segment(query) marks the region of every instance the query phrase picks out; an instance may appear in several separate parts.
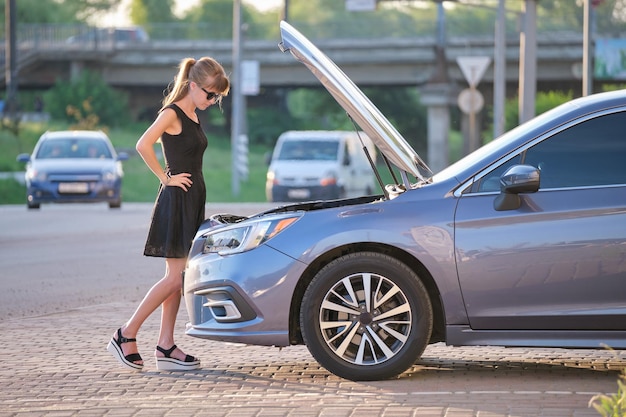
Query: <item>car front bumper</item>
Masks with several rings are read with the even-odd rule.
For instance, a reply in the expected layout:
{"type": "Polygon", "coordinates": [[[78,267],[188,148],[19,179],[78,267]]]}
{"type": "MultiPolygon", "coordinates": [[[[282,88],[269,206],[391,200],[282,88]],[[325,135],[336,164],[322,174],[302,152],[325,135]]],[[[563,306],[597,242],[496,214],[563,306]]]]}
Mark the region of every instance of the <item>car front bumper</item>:
{"type": "Polygon", "coordinates": [[[78,189],[74,192],[70,191],[60,192],[59,186],[63,183],[55,182],[41,182],[43,181],[32,182],[27,185],[27,197],[29,202],[34,204],[45,203],[72,203],[95,202],[115,202],[120,200],[121,196],[121,180],[110,182],[101,181],[97,182],[76,182],[68,184],[79,184],[85,187],[84,189],[78,189]]]}
{"type": "Polygon", "coordinates": [[[323,186],[293,186],[273,185],[269,193],[271,195],[272,201],[279,202],[300,201],[321,200],[336,199],[341,197],[341,187],[333,183],[333,185],[323,186]]]}
{"type": "Polygon", "coordinates": [[[306,265],[264,244],[250,251],[226,256],[215,254],[201,254],[190,256],[184,279],[184,292],[185,302],[190,321],[187,325],[186,333],[191,336],[230,342],[272,346],[289,346],[289,322],[291,302],[296,284],[306,265]]]}

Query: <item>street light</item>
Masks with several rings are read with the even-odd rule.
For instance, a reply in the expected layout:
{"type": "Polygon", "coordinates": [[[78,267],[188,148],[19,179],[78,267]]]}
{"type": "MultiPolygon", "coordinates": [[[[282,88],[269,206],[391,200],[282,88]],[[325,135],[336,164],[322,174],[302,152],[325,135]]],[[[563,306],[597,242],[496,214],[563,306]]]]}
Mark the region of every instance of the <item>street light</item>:
{"type": "Polygon", "coordinates": [[[16,122],[14,126],[17,126],[16,112],[17,102],[17,88],[18,84],[17,75],[17,65],[16,30],[17,19],[16,14],[16,4],[15,0],[5,0],[5,46],[7,65],[5,70],[6,90],[6,100],[3,112],[8,115],[10,123],[16,122]]]}
{"type": "Polygon", "coordinates": [[[241,50],[242,46],[241,35],[241,0],[234,0],[233,5],[233,53],[232,100],[233,105],[231,120],[232,127],[231,136],[231,190],[233,196],[238,196],[240,191],[240,175],[238,167],[238,154],[237,154],[239,139],[243,129],[243,120],[244,108],[243,93],[241,87],[242,83],[241,64],[241,50]]]}

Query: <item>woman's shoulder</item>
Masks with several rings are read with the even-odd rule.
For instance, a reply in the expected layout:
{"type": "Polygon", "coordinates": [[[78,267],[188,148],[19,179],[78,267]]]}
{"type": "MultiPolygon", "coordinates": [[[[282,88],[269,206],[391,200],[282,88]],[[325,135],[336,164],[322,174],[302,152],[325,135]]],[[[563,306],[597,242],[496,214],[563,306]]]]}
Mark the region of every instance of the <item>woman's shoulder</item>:
{"type": "Polygon", "coordinates": [[[168,105],[160,110],[157,119],[173,121],[172,120],[179,118],[179,113],[180,109],[174,105],[168,105]]]}
{"type": "Polygon", "coordinates": [[[175,103],[171,103],[162,108],[161,111],[162,112],[168,111],[172,113],[178,114],[183,113],[182,109],[175,103]]]}

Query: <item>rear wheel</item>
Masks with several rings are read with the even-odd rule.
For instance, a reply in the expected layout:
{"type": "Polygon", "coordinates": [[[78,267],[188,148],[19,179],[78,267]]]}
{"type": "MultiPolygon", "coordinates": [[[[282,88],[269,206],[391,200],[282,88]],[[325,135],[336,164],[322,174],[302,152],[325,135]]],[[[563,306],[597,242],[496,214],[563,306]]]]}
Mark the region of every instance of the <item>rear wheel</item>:
{"type": "Polygon", "coordinates": [[[427,291],[417,275],[403,263],[392,257],[379,253],[363,252],[343,256],[326,265],[314,278],[305,293],[301,306],[300,323],[306,345],[317,361],[332,373],[351,380],[376,380],[389,378],[398,375],[413,365],[423,352],[429,341],[433,324],[433,313],[427,291]]]}

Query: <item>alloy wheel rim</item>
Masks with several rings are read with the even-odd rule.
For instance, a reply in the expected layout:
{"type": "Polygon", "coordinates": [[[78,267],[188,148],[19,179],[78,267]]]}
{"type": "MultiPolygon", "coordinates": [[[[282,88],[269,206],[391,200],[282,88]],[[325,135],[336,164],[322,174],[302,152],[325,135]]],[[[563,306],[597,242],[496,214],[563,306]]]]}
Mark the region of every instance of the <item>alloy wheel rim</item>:
{"type": "Polygon", "coordinates": [[[412,314],[408,300],[404,292],[393,282],[382,275],[371,273],[356,273],[341,279],[326,293],[321,304],[319,320],[320,330],[327,345],[336,355],[346,361],[356,365],[375,365],[387,361],[396,355],[407,342],[412,326],[412,314]]]}

